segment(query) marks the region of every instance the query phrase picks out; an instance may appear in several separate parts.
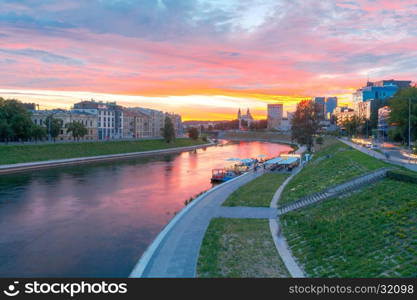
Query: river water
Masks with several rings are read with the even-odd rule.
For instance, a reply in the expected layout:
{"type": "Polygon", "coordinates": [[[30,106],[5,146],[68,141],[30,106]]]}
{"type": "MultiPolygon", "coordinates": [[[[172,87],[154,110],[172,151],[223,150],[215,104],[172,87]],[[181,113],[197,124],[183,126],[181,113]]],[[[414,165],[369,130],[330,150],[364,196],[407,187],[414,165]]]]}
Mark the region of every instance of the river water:
{"type": "Polygon", "coordinates": [[[216,146],[183,153],[49,169],[10,175],[0,176],[0,277],[127,277],[146,248],[177,211],[182,209],[186,199],[212,187],[210,181],[211,169],[222,167],[228,164],[227,158],[250,158],[262,154],[276,157],[280,152],[292,150],[289,146],[262,142],[226,142],[221,146],[216,146]]]}

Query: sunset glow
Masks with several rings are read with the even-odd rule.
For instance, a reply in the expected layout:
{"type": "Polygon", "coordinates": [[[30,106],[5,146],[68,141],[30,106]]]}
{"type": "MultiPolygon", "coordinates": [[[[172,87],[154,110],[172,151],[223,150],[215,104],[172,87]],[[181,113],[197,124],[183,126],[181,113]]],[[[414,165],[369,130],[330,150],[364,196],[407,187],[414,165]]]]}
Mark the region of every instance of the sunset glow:
{"type": "Polygon", "coordinates": [[[349,104],[351,93],[368,80],[393,79],[415,80],[417,73],[417,35],[415,27],[417,16],[417,5],[415,0],[392,1],[388,0],[323,1],[269,0],[248,1],[226,0],[160,0],[150,1],[112,0],[6,1],[0,3],[0,96],[39,103],[43,108],[68,107],[81,99],[111,100],[127,106],[142,106],[181,113],[184,120],[197,119],[210,120],[232,119],[238,108],[250,108],[256,118],[265,118],[266,103],[284,103],[287,111],[293,109],[297,102],[310,96],[338,96],[341,104],[349,104]]]}

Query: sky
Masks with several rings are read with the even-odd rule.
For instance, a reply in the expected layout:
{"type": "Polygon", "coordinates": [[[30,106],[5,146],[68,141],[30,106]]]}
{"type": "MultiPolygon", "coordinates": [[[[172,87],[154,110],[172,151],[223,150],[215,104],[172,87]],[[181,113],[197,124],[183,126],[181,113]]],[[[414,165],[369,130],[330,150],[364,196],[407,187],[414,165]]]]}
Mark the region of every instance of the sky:
{"type": "Polygon", "coordinates": [[[114,101],[127,106],[140,106],[181,113],[184,119],[218,120],[233,119],[239,107],[245,110],[249,107],[257,119],[265,116],[267,103],[284,103],[287,110],[292,110],[298,101],[314,96],[338,96],[341,104],[349,104],[352,92],[365,84],[367,80],[393,79],[417,81],[417,0],[355,0],[351,1],[333,0],[76,0],[0,0],[0,96],[39,103],[42,108],[68,107],[82,99],[114,101]]]}

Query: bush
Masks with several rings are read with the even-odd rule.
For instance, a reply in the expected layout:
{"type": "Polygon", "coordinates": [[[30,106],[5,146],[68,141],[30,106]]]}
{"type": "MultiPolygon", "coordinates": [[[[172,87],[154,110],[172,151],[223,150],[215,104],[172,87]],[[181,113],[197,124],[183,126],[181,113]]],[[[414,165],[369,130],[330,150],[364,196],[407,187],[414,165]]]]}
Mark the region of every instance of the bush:
{"type": "Polygon", "coordinates": [[[387,173],[387,177],[394,180],[411,183],[417,184],[417,174],[414,174],[410,172],[395,170],[397,171],[388,171],[387,173]]]}
{"type": "Polygon", "coordinates": [[[193,127],[191,127],[190,129],[189,127],[188,134],[189,138],[193,140],[197,140],[199,137],[199,132],[197,128],[193,127]]]}

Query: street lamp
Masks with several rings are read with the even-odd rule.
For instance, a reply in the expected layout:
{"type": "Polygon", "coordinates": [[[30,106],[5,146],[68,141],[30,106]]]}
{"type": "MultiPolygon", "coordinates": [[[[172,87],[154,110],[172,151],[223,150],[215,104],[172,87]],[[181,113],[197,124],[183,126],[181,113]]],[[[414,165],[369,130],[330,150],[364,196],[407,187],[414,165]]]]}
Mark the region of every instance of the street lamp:
{"type": "Polygon", "coordinates": [[[54,113],[53,112],[47,117],[49,117],[48,128],[49,143],[50,142],[51,142],[52,139],[51,134],[51,125],[53,118],[54,113]]]}
{"type": "Polygon", "coordinates": [[[410,154],[411,152],[411,98],[409,98],[409,111],[408,122],[409,120],[408,129],[408,138],[409,146],[410,154]]]}

